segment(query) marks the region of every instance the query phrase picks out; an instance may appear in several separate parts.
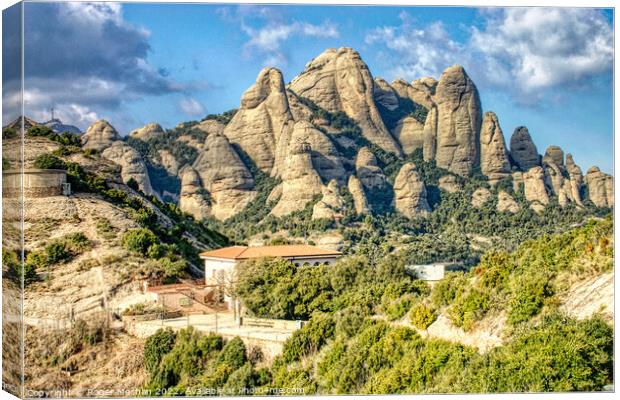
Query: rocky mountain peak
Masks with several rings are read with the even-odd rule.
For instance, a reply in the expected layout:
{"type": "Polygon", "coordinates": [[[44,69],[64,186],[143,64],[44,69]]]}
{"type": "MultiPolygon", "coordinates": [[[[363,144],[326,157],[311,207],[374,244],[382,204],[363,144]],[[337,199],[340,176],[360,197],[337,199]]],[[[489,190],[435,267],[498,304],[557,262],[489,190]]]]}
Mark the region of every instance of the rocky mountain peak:
{"type": "Polygon", "coordinates": [[[480,137],[480,164],[482,173],[488,177],[490,182],[493,184],[505,177],[510,175],[510,163],[508,154],[506,148],[503,134],[497,116],[494,112],[485,112],[483,119],[480,137]]]}
{"type": "Polygon", "coordinates": [[[524,126],[519,126],[514,131],[510,141],[510,154],[517,167],[522,171],[526,172],[533,167],[540,165],[540,156],[527,128],[524,126]]]}
{"type": "Polygon", "coordinates": [[[549,161],[561,167],[564,166],[564,153],[560,146],[552,145],[546,149],[545,154],[542,161],[548,162],[549,161]]]}
{"type": "Polygon", "coordinates": [[[83,148],[101,151],[110,146],[114,142],[120,139],[120,135],[117,131],[108,121],[102,119],[93,123],[87,130],[81,138],[83,148]]]}
{"type": "Polygon", "coordinates": [[[454,65],[443,72],[438,82],[434,98],[438,111],[435,160],[438,166],[462,176],[469,175],[479,160],[479,139],[482,116],[480,101],[477,89],[461,65],[454,65]]]}
{"type": "Polygon", "coordinates": [[[160,134],[164,133],[164,130],[160,124],[153,122],[151,122],[140,128],[134,130],[129,133],[129,136],[146,141],[150,139],[160,135],[160,134]]]}
{"type": "Polygon", "coordinates": [[[400,155],[402,154],[399,144],[388,131],[374,101],[375,88],[375,82],[367,66],[363,61],[357,51],[349,48],[341,48],[339,49],[328,49],[306,65],[306,69],[290,83],[289,88],[297,95],[310,100],[327,111],[334,112],[342,111],[358,123],[365,138],[387,151],[400,155]]]}

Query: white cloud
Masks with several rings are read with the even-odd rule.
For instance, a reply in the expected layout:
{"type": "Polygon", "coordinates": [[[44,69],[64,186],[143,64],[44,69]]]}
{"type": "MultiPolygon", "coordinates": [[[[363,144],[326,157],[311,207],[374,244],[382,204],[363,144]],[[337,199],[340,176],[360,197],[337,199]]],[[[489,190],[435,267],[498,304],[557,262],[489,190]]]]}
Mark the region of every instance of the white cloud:
{"type": "Polygon", "coordinates": [[[225,21],[238,24],[249,39],[244,45],[242,55],[247,58],[262,57],[264,66],[285,66],[288,61],[285,46],[286,42],[294,37],[301,38],[301,37],[321,39],[340,37],[337,25],[327,20],[319,24],[314,24],[304,21],[286,21],[275,8],[244,5],[233,10],[227,7],[219,8],[218,15],[225,21]]]}
{"type": "Polygon", "coordinates": [[[196,99],[187,97],[180,100],[178,104],[180,110],[188,116],[193,117],[198,117],[206,115],[206,110],[204,106],[199,102],[196,99]]]}
{"type": "Polygon", "coordinates": [[[470,46],[473,52],[480,54],[485,63],[485,74],[491,82],[499,85],[518,84],[524,92],[532,92],[563,84],[580,83],[583,79],[611,70],[613,62],[613,28],[600,11],[595,9],[573,8],[508,8],[500,11],[488,18],[485,29],[479,30],[473,27],[470,46]],[[507,80],[509,76],[513,81],[507,80]]]}
{"type": "Polygon", "coordinates": [[[484,10],[479,13],[483,19],[482,28],[470,27],[469,35],[459,42],[451,38],[441,22],[434,22],[423,26],[418,24],[405,12],[401,13],[401,24],[397,26],[379,26],[368,32],[365,38],[365,44],[379,46],[382,57],[389,65],[387,78],[401,78],[412,80],[427,75],[438,77],[445,68],[454,64],[463,64],[479,85],[506,88],[518,102],[526,104],[539,101],[550,89],[572,84],[586,88],[591,78],[603,73],[611,73],[613,62],[613,28],[602,12],[596,9],[572,8],[547,8],[531,7],[484,10]]]}
{"type": "Polygon", "coordinates": [[[400,78],[411,80],[426,76],[439,76],[444,69],[453,64],[462,62],[464,47],[452,40],[441,22],[435,22],[427,26],[417,26],[408,13],[404,12],[399,15],[402,22],[400,26],[387,26],[377,27],[367,34],[365,38],[365,43],[371,45],[377,44],[386,47],[391,52],[383,52],[386,60],[392,65],[388,71],[393,79],[400,78]]]}

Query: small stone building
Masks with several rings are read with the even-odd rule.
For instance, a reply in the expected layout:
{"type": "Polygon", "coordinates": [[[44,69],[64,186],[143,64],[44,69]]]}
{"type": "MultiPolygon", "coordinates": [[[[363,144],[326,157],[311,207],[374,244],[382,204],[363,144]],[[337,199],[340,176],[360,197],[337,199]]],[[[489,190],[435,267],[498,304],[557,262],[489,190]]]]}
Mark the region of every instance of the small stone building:
{"type": "Polygon", "coordinates": [[[67,179],[66,171],[59,169],[25,169],[21,171],[13,170],[3,171],[2,184],[3,196],[8,197],[19,197],[23,183],[24,195],[26,198],[31,197],[45,197],[70,194],[70,188],[67,179]]]}

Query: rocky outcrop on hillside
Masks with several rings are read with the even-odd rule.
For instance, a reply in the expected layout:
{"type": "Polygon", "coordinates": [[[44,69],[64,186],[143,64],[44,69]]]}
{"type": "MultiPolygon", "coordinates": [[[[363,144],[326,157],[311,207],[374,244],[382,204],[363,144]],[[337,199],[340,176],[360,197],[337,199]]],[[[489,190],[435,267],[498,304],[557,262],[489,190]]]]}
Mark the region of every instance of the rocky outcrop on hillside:
{"type": "Polygon", "coordinates": [[[175,176],[179,174],[179,164],[175,157],[166,149],[159,149],[158,152],[159,159],[157,163],[163,167],[170,175],[175,176]]]}
{"type": "Polygon", "coordinates": [[[277,216],[281,216],[289,214],[294,211],[303,210],[305,206],[317,196],[322,194],[322,190],[323,186],[319,175],[313,167],[311,153],[312,149],[308,143],[303,142],[301,143],[293,143],[290,148],[290,154],[287,158],[281,175],[282,183],[282,193],[276,206],[271,210],[271,214],[277,216]]]}
{"type": "Polygon", "coordinates": [[[543,168],[539,166],[535,166],[523,174],[523,182],[525,199],[535,204],[533,207],[537,212],[541,210],[540,204],[543,206],[549,204],[549,196],[545,188],[544,175],[545,177],[543,168]]]}
{"type": "Polygon", "coordinates": [[[122,141],[115,141],[102,152],[103,157],[119,165],[121,169],[121,175],[123,183],[127,184],[131,178],[136,181],[140,190],[149,195],[156,194],[152,188],[146,165],[140,154],[133,148],[122,141]]]}
{"type": "Polygon", "coordinates": [[[443,190],[449,193],[454,193],[458,192],[462,189],[460,185],[457,181],[456,176],[452,175],[445,175],[438,179],[438,187],[443,190]]]}
{"type": "Polygon", "coordinates": [[[496,208],[498,212],[506,212],[517,213],[520,209],[519,205],[514,199],[511,195],[504,191],[500,191],[498,194],[498,200],[496,208]]]}
{"type": "Polygon", "coordinates": [[[217,120],[213,119],[207,119],[202,121],[198,124],[194,126],[194,129],[198,129],[198,130],[202,131],[208,135],[211,134],[224,134],[225,125],[221,122],[217,120]]]}
{"type": "Polygon", "coordinates": [[[543,157],[543,162],[556,164],[556,165],[564,169],[564,153],[560,146],[552,145],[547,148],[543,157]]]}
{"type": "Polygon", "coordinates": [[[181,179],[181,189],[179,199],[179,207],[182,211],[194,216],[198,221],[208,217],[211,213],[211,203],[205,196],[206,192],[203,188],[199,175],[193,167],[189,166],[184,166],[180,173],[181,179]]]}
{"type": "Polygon", "coordinates": [[[387,185],[387,179],[380,167],[374,154],[366,147],[362,147],[357,154],[355,165],[357,176],[363,185],[368,190],[375,190],[383,188],[387,185]]]}
{"type": "Polygon", "coordinates": [[[358,215],[370,213],[370,208],[361,182],[355,175],[350,175],[348,183],[348,189],[351,194],[352,195],[356,212],[358,215]]]}
{"type": "Polygon", "coordinates": [[[382,78],[376,77],[374,80],[375,86],[374,84],[373,94],[375,102],[390,111],[396,110],[399,106],[399,102],[398,97],[395,90],[382,78]]]}
{"type": "Polygon", "coordinates": [[[342,111],[357,122],[365,138],[385,150],[400,155],[401,151],[400,146],[387,130],[374,102],[374,81],[368,67],[362,60],[358,52],[349,48],[342,48],[338,49],[328,49],[308,63],[304,71],[291,81],[289,88],[298,95],[309,99],[319,106],[331,112],[342,111]]]}
{"type": "Polygon", "coordinates": [[[322,193],[323,195],[320,201],[315,204],[313,208],[312,219],[321,219],[340,220],[343,216],[343,211],[345,204],[343,197],[340,194],[340,188],[336,180],[331,180],[328,185],[322,188],[322,193]]]}
{"type": "Polygon", "coordinates": [[[129,136],[140,140],[147,141],[152,138],[156,137],[164,133],[164,129],[158,123],[152,122],[140,128],[134,130],[129,133],[129,136]]]}
{"type": "Polygon", "coordinates": [[[412,116],[407,116],[399,120],[393,131],[395,137],[401,145],[404,153],[408,155],[417,149],[423,149],[424,145],[424,124],[421,123],[412,116]]]}
{"type": "Polygon", "coordinates": [[[429,111],[426,118],[423,129],[423,157],[425,161],[430,161],[434,159],[436,154],[437,142],[438,113],[437,107],[433,106],[429,111]]]}
{"type": "Polygon", "coordinates": [[[398,79],[392,82],[391,86],[397,93],[400,98],[407,98],[427,109],[432,108],[435,104],[433,98],[438,81],[431,77],[424,77],[414,81],[410,84],[402,79],[398,79]]]}
{"type": "Polygon", "coordinates": [[[399,172],[394,183],[394,193],[395,209],[406,217],[411,218],[419,216],[427,216],[431,210],[427,200],[427,195],[426,188],[417,171],[413,163],[406,163],[399,172]]]}
{"type": "Polygon", "coordinates": [[[200,177],[204,189],[208,192],[211,199],[211,213],[216,219],[224,220],[241,211],[255,196],[253,177],[225,136],[220,134],[212,134],[207,137],[204,150],[194,162],[193,167],[200,177]]]}
{"type": "Polygon", "coordinates": [[[346,172],[341,161],[341,158],[335,145],[326,135],[310,122],[302,120],[295,123],[292,129],[285,129],[280,138],[277,145],[276,156],[274,167],[274,173],[282,174],[286,161],[290,157],[291,149],[291,144],[306,143],[310,144],[313,165],[319,175],[327,181],[334,179],[342,184],[346,183],[346,172]]]}
{"type": "Polygon", "coordinates": [[[293,117],[290,111],[282,75],[280,71],[274,68],[264,68],[259,74],[255,82],[242,96],[240,108],[224,130],[225,136],[229,139],[230,143],[238,145],[264,173],[270,174],[274,165],[275,160],[276,144],[285,127],[292,121],[293,117]]]}
{"type": "Polygon", "coordinates": [[[480,208],[490,200],[492,196],[491,192],[488,189],[484,188],[479,188],[473,192],[471,202],[472,206],[476,208],[480,208]]]}
{"type": "Polygon", "coordinates": [[[480,136],[480,165],[482,173],[487,176],[491,185],[495,184],[500,180],[510,175],[511,169],[509,158],[506,148],[503,134],[496,114],[492,112],[487,112],[484,114],[480,136]]]}
{"type": "Polygon", "coordinates": [[[468,176],[479,161],[479,138],[482,115],[478,92],[474,84],[461,66],[456,65],[446,69],[443,73],[438,82],[434,99],[437,105],[438,118],[435,160],[438,166],[462,176],[468,176]]]}
{"type": "Polygon", "coordinates": [[[540,157],[527,128],[523,126],[516,128],[511,137],[510,144],[510,155],[513,161],[521,171],[526,172],[532,168],[540,165],[540,157]]]}
{"type": "Polygon", "coordinates": [[[110,146],[116,141],[121,138],[115,128],[108,122],[102,119],[93,123],[81,137],[82,145],[83,149],[91,149],[101,151],[110,146]]]}
{"type": "Polygon", "coordinates": [[[566,169],[569,175],[571,196],[577,205],[583,205],[582,200],[582,189],[584,180],[581,168],[575,164],[572,156],[569,152],[566,156],[566,169]]]}
{"type": "Polygon", "coordinates": [[[614,203],[614,194],[613,177],[604,173],[597,167],[593,166],[587,171],[585,179],[587,184],[589,199],[598,207],[612,207],[614,203]]]}

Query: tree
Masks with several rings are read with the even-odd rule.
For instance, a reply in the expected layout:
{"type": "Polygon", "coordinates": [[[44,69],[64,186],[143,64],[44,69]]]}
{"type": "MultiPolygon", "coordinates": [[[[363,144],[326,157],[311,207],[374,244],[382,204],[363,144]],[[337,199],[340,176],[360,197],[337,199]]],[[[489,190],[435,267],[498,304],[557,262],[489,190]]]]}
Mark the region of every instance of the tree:
{"type": "Polygon", "coordinates": [[[156,371],[163,357],[172,350],[176,339],[176,334],[169,328],[165,329],[160,329],[154,334],[147,338],[144,347],[144,357],[146,370],[152,374],[156,371]]]}
{"type": "Polygon", "coordinates": [[[123,235],[122,239],[122,243],[125,248],[130,251],[138,253],[142,255],[147,255],[149,247],[159,242],[158,238],[150,229],[146,228],[141,228],[137,229],[133,229],[129,230],[123,235]]]}
{"type": "Polygon", "coordinates": [[[62,160],[55,156],[51,154],[41,154],[35,158],[34,165],[35,168],[44,169],[66,169],[66,163],[62,160]]]}

